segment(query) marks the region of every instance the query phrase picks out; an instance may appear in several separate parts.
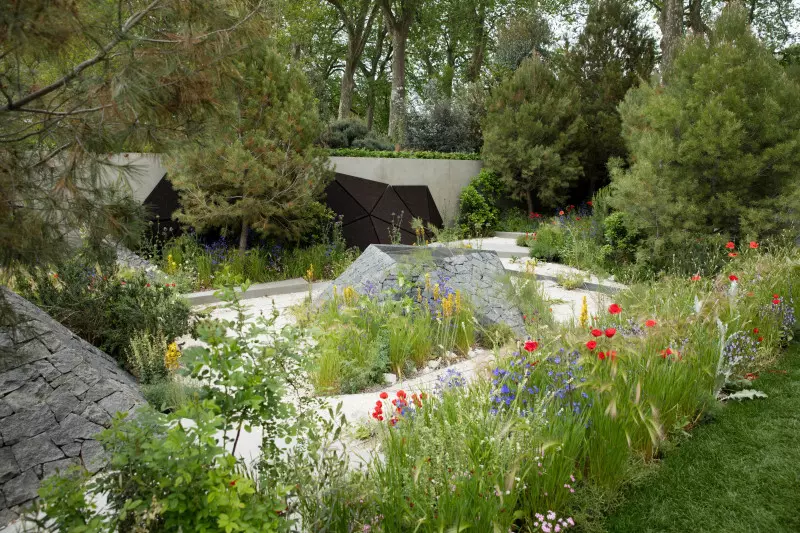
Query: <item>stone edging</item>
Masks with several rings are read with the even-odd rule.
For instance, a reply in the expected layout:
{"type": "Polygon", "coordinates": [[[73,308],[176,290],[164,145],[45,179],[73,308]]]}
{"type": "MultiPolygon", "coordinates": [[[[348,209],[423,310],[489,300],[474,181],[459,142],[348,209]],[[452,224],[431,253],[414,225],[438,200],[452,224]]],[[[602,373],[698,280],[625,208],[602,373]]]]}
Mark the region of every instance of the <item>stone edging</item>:
{"type": "MultiPolygon", "coordinates": [[[[294,293],[308,292],[309,285],[307,281],[302,278],[294,278],[286,280],[251,285],[248,290],[239,296],[242,300],[280,295],[294,293]]],[[[188,302],[192,306],[204,305],[221,302],[215,295],[216,290],[207,291],[189,293],[182,295],[188,302]]],[[[321,281],[312,284],[312,290],[330,282],[330,281],[321,281]]]]}

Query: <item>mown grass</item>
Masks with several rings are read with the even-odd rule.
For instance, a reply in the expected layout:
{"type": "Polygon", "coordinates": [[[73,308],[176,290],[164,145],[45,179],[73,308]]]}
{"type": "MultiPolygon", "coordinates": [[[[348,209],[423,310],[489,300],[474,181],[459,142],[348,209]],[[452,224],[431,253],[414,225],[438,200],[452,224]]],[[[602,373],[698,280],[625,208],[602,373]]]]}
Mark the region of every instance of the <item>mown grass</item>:
{"type": "Polygon", "coordinates": [[[762,371],[752,387],[769,394],[768,399],[727,404],[709,421],[698,426],[687,441],[668,454],[652,475],[646,476],[637,484],[626,490],[624,503],[606,520],[606,531],[624,533],[704,531],[709,532],[800,532],[800,444],[800,343],[795,342],[787,354],[767,371],[762,371]]]}

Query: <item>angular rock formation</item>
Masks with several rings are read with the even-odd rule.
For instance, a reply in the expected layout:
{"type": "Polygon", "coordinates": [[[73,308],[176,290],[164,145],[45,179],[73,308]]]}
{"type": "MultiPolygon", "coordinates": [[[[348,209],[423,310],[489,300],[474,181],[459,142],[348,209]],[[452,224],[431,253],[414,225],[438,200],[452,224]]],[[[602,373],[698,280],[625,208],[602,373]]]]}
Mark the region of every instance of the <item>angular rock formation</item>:
{"type": "Polygon", "coordinates": [[[413,297],[414,286],[425,286],[424,274],[431,274],[431,282],[435,283],[439,280],[446,280],[447,285],[467,296],[473,307],[476,318],[484,325],[503,323],[508,325],[519,335],[526,335],[521,312],[516,307],[509,303],[505,287],[501,280],[505,273],[502,263],[494,251],[439,247],[421,247],[397,245],[370,245],[363,254],[324,291],[319,300],[323,301],[332,297],[334,285],[340,289],[350,286],[359,293],[385,296],[393,291],[397,294],[400,290],[398,275],[404,278],[404,291],[413,297]]]}
{"type": "Polygon", "coordinates": [[[109,424],[118,411],[130,412],[145,402],[133,377],[120,368],[111,357],[78,337],[33,304],[0,286],[4,305],[9,305],[13,318],[10,323],[0,323],[0,528],[17,517],[21,507],[35,498],[41,480],[71,465],[82,465],[91,472],[97,472],[104,463],[103,447],[92,437],[109,424]]]}

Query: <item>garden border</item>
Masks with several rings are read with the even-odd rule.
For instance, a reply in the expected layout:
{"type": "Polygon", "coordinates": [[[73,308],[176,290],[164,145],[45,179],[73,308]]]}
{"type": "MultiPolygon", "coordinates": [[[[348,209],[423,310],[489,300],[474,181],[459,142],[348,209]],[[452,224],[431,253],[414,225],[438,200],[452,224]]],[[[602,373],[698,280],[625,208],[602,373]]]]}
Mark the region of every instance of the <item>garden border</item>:
{"type": "MultiPolygon", "coordinates": [[[[308,292],[309,282],[302,278],[292,278],[285,280],[262,283],[252,285],[243,293],[237,288],[237,292],[240,292],[239,299],[242,300],[295,293],[308,292]]],[[[182,294],[182,296],[187,299],[190,305],[194,306],[218,303],[222,301],[215,296],[217,289],[213,290],[182,294]]],[[[331,283],[329,281],[321,281],[312,283],[312,289],[317,288],[323,284],[331,283]]]]}

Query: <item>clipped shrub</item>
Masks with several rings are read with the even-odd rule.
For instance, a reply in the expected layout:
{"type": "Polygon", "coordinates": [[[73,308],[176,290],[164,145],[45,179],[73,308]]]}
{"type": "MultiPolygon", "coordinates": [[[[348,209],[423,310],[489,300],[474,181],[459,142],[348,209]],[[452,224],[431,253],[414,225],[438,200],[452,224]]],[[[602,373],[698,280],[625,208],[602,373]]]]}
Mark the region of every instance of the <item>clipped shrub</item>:
{"type": "Polygon", "coordinates": [[[407,119],[406,144],[413,149],[443,152],[476,152],[480,149],[481,139],[474,137],[475,128],[470,126],[470,117],[465,111],[447,100],[438,100],[432,105],[422,111],[410,110],[407,119]]]}
{"type": "Polygon", "coordinates": [[[470,184],[461,191],[459,206],[460,212],[458,222],[460,228],[464,236],[485,236],[491,234],[498,220],[498,209],[488,200],[483,196],[473,184],[470,184]]]}
{"type": "Polygon", "coordinates": [[[481,155],[477,153],[461,153],[457,152],[451,153],[424,151],[375,151],[358,148],[341,148],[328,150],[328,155],[332,157],[367,157],[386,158],[409,159],[429,159],[452,160],[481,160],[481,155]]]}

